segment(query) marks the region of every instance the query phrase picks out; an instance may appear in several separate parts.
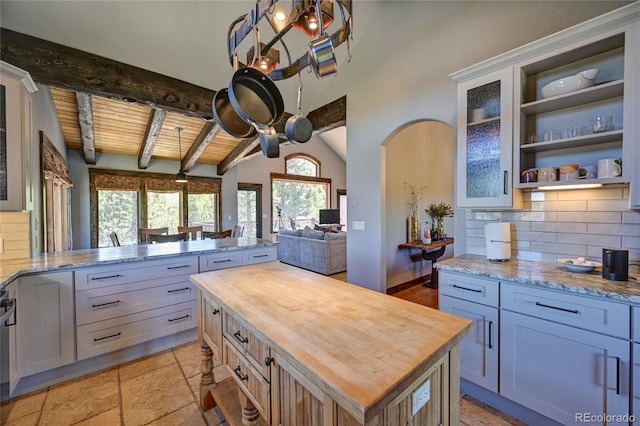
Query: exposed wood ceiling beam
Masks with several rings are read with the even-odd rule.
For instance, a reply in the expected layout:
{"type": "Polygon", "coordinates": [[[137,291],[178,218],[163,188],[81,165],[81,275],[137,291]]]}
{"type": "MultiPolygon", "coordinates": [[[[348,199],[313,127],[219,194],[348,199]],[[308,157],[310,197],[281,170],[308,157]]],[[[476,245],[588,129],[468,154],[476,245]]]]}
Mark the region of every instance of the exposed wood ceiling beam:
{"type": "Polygon", "coordinates": [[[96,157],[94,131],[94,125],[91,95],[85,93],[77,92],[76,95],[76,100],[78,112],[78,117],[81,130],[81,135],[85,164],[96,165],[96,157]]]}
{"type": "Polygon", "coordinates": [[[342,126],[346,126],[346,95],[311,112],[306,116],[312,123],[315,135],[342,126]]]}
{"type": "Polygon", "coordinates": [[[215,138],[222,128],[216,123],[212,122],[208,122],[203,128],[181,161],[182,170],[188,173],[209,145],[215,138]]]}
{"type": "Polygon", "coordinates": [[[215,91],[96,55],[3,28],[0,31],[1,55],[3,60],[30,73],[34,81],[41,84],[120,100],[127,99],[146,106],[161,108],[169,111],[200,118],[211,118],[211,104],[215,91]]]}
{"type": "Polygon", "coordinates": [[[159,109],[154,109],[147,125],[144,138],[141,145],[138,157],[138,167],[141,169],[146,169],[150,162],[154,149],[162,128],[167,112],[159,109]]]}
{"type": "Polygon", "coordinates": [[[217,166],[217,174],[221,176],[235,166],[246,156],[251,153],[254,149],[259,143],[259,137],[257,136],[251,139],[241,140],[235,148],[229,153],[225,159],[220,162],[217,166]]]}

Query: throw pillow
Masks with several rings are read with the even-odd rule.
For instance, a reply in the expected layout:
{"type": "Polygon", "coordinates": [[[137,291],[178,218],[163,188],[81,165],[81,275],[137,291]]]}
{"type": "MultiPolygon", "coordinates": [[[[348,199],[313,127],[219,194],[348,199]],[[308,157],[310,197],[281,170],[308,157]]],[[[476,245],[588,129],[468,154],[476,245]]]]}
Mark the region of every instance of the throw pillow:
{"type": "Polygon", "coordinates": [[[324,239],[324,232],[315,230],[307,227],[305,227],[305,228],[302,232],[302,237],[307,238],[322,240],[324,239]]]}
{"type": "Polygon", "coordinates": [[[294,236],[298,237],[302,236],[302,230],[291,229],[287,228],[280,228],[279,230],[279,234],[282,235],[294,236]]]}
{"type": "Polygon", "coordinates": [[[327,232],[324,236],[324,240],[333,240],[346,239],[347,237],[347,233],[345,232],[330,232],[332,233],[327,232]]]}

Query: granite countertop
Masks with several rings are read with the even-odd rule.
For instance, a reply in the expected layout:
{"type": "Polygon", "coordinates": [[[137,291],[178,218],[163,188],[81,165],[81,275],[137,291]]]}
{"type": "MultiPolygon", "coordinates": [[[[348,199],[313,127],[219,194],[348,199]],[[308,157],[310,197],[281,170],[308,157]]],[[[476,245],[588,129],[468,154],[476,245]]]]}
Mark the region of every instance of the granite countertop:
{"type": "Polygon", "coordinates": [[[138,244],[116,247],[74,250],[51,253],[44,253],[34,257],[2,261],[0,265],[0,289],[19,276],[31,273],[54,271],[84,267],[129,262],[187,255],[194,255],[207,254],[224,251],[252,248],[275,245],[274,241],[249,237],[237,238],[211,239],[155,244],[138,244]]]}
{"type": "Polygon", "coordinates": [[[434,265],[439,270],[465,273],[482,277],[514,282],[552,289],[560,290],[624,302],[640,304],[640,279],[630,276],[630,281],[612,281],[602,278],[600,268],[596,268],[592,273],[575,273],[567,270],[558,264],[547,263],[514,259],[504,262],[488,261],[485,256],[477,255],[463,255],[438,262],[434,265]]]}

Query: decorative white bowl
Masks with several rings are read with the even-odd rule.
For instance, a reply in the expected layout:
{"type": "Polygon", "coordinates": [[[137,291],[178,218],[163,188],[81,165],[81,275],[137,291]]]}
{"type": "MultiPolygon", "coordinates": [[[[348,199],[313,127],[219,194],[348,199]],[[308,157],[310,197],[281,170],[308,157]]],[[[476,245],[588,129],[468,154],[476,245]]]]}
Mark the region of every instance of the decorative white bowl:
{"type": "Polygon", "coordinates": [[[585,260],[584,258],[578,258],[576,259],[558,259],[558,263],[560,264],[570,271],[575,272],[584,273],[593,271],[596,267],[600,267],[603,265],[599,262],[585,260]]]}
{"type": "Polygon", "coordinates": [[[595,68],[582,71],[572,76],[564,77],[543,86],[541,90],[542,98],[547,98],[593,86],[595,82],[595,79],[599,73],[599,69],[595,68]]]}

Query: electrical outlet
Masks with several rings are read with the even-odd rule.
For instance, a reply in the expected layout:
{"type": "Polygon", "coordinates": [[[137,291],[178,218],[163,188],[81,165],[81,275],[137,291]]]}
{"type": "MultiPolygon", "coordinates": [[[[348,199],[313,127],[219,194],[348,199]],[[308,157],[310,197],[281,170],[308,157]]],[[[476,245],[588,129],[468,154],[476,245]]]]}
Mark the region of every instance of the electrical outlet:
{"type": "Polygon", "coordinates": [[[365,222],[363,221],[353,221],[352,224],[352,230],[365,230],[365,222]]]}
{"type": "Polygon", "coordinates": [[[412,397],[412,415],[415,415],[430,399],[430,380],[428,380],[417,389],[417,390],[413,392],[412,397]]]}

